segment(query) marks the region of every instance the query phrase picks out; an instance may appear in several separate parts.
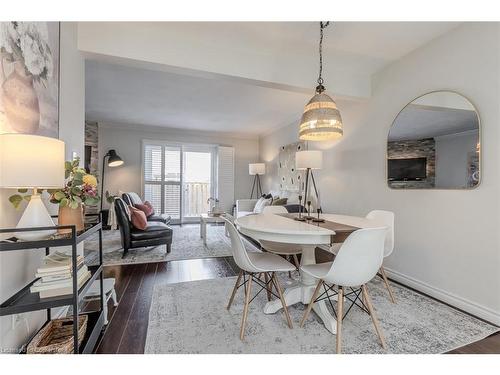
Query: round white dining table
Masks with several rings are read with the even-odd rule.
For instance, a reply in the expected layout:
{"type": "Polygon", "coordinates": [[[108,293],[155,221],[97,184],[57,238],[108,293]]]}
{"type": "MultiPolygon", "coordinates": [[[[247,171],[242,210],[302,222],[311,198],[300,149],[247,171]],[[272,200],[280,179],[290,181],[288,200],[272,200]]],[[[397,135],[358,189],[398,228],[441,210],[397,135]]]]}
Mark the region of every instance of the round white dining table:
{"type": "MultiPolygon", "coordinates": [[[[313,223],[296,221],[291,218],[269,213],[244,216],[235,220],[235,225],[241,233],[258,241],[263,240],[283,243],[298,244],[302,247],[301,265],[315,264],[315,248],[319,245],[329,245],[331,241],[331,236],[336,234],[333,230],[321,227],[313,223]]],[[[317,280],[302,272],[298,285],[287,288],[284,293],[284,298],[287,306],[299,303],[308,304],[315,289],[317,280]]],[[[332,214],[322,214],[321,218],[333,222],[360,228],[370,228],[379,227],[376,221],[361,217],[332,214]]],[[[313,310],[331,333],[336,334],[336,320],[326,306],[326,299],[314,304],[313,310]]],[[[264,308],[264,314],[274,314],[282,308],[280,300],[275,300],[267,303],[264,308]]]]}

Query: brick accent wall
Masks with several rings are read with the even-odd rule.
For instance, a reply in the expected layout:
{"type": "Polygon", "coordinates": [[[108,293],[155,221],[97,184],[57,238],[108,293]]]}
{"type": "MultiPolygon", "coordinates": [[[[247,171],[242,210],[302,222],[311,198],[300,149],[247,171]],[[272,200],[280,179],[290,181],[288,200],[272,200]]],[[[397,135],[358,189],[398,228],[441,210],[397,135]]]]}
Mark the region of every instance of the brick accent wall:
{"type": "MultiPolygon", "coordinates": [[[[91,146],[90,173],[98,177],[98,180],[100,180],[99,169],[98,140],[98,123],[91,123],[85,122],[85,146],[91,146]]],[[[94,207],[87,207],[85,212],[91,213],[95,213],[99,212],[99,205],[94,207]]],[[[100,190],[100,184],[99,187],[100,190]]]]}
{"type": "Polygon", "coordinates": [[[435,142],[434,138],[426,138],[428,139],[404,141],[392,141],[388,142],[387,155],[389,159],[395,159],[416,158],[423,157],[427,158],[427,179],[420,181],[388,181],[389,187],[396,189],[412,188],[413,189],[420,189],[435,188],[435,170],[436,166],[435,161],[435,142]]]}

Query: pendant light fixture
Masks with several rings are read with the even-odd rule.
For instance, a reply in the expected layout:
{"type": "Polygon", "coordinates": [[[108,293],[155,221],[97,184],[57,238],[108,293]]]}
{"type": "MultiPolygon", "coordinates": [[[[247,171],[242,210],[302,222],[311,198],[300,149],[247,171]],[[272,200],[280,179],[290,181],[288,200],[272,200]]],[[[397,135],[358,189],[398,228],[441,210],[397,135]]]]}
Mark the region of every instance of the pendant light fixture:
{"type": "Polygon", "coordinates": [[[317,82],[316,93],[306,105],[300,122],[299,131],[299,139],[309,141],[318,141],[336,139],[340,138],[343,134],[343,126],[340,113],[337,108],[335,101],[328,95],[325,92],[324,82],[322,76],[323,63],[322,48],[324,30],[329,24],[329,22],[320,22],[319,60],[319,76],[317,82]]]}

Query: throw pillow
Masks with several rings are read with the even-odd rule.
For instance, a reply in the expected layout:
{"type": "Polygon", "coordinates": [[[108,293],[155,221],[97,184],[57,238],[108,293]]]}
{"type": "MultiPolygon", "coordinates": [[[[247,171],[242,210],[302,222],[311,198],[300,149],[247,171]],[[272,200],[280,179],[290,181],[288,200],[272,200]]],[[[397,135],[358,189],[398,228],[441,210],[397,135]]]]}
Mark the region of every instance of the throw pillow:
{"type": "Polygon", "coordinates": [[[151,210],[151,215],[154,215],[155,213],[154,207],[152,205],[149,201],[145,201],[144,204],[144,205],[148,206],[151,210]]]}
{"type": "Polygon", "coordinates": [[[151,205],[147,205],[146,202],[143,204],[134,204],[134,207],[142,211],[147,216],[145,217],[149,217],[153,214],[154,210],[153,210],[151,205]]]}
{"type": "Polygon", "coordinates": [[[275,206],[283,206],[287,204],[287,202],[288,198],[277,198],[272,201],[272,205],[275,206]]]}
{"type": "Polygon", "coordinates": [[[139,209],[129,205],[129,209],[131,214],[131,219],[132,225],[136,228],[141,230],[145,230],[147,227],[147,221],[145,213],[139,209]]]}
{"type": "Polygon", "coordinates": [[[264,207],[271,205],[272,199],[266,199],[262,197],[261,196],[255,205],[253,212],[257,214],[259,214],[263,212],[264,207]]]}

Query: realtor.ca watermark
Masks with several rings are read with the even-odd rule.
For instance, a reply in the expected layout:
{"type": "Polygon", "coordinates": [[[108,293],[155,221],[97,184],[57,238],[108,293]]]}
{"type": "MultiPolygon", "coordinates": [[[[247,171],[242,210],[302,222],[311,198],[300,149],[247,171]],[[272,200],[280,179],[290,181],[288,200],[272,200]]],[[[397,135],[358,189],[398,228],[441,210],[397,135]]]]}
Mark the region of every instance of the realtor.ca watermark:
{"type": "Polygon", "coordinates": [[[0,354],[18,354],[21,350],[21,348],[0,348],[0,354]]]}

